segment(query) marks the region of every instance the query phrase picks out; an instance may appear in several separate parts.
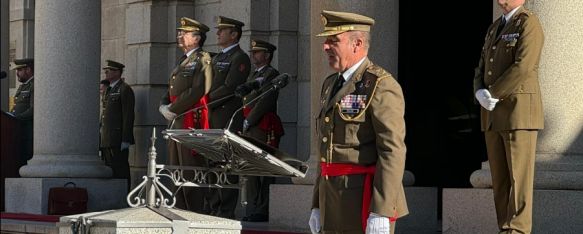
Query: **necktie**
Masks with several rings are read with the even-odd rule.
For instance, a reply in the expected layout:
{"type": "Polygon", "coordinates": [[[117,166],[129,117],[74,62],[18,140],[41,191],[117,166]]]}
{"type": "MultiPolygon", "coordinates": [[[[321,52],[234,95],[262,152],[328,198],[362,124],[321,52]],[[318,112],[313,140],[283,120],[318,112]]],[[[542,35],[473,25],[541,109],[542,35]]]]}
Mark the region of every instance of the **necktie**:
{"type": "Polygon", "coordinates": [[[506,20],[504,16],[503,15],[500,23],[497,29],[496,37],[498,37],[500,33],[505,26],[506,22],[506,20]]]}
{"type": "Polygon", "coordinates": [[[185,53],[184,55],[182,55],[180,59],[178,61],[178,65],[180,65],[187,57],[185,53]]]}
{"type": "Polygon", "coordinates": [[[344,77],[339,73],[337,77],[337,79],[335,83],[330,97],[334,97],[338,91],[342,88],[343,84],[345,81],[344,77]]]}

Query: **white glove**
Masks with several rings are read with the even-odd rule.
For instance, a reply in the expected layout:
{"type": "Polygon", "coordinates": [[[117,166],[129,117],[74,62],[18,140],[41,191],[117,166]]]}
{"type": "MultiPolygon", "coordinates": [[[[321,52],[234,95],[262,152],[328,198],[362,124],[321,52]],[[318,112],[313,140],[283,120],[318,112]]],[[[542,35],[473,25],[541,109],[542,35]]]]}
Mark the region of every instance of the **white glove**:
{"type": "Polygon", "coordinates": [[[169,108],[170,105],[160,105],[159,110],[160,113],[164,116],[166,120],[173,120],[176,116],[176,114],[170,111],[169,108]]]}
{"type": "Polygon", "coordinates": [[[371,212],[367,220],[366,232],[364,233],[369,234],[389,234],[390,232],[390,221],[388,217],[385,217],[372,212],[371,212]]]}
{"type": "Polygon", "coordinates": [[[121,145],[121,149],[122,151],[126,149],[129,149],[130,145],[130,143],[128,142],[122,142],[121,145]]]}
{"type": "Polygon", "coordinates": [[[248,128],[249,128],[249,124],[247,120],[245,119],[243,123],[243,132],[247,132],[248,128]]]}
{"type": "Polygon", "coordinates": [[[482,107],[489,111],[492,111],[495,107],[496,103],[500,100],[499,99],[493,98],[490,93],[487,89],[480,89],[476,91],[475,96],[476,98],[479,102],[482,107]]]}
{"type": "Polygon", "coordinates": [[[316,234],[320,232],[321,228],[320,221],[320,210],[317,208],[313,208],[311,211],[311,215],[309,221],[310,231],[311,229],[312,234],[316,234]]]}

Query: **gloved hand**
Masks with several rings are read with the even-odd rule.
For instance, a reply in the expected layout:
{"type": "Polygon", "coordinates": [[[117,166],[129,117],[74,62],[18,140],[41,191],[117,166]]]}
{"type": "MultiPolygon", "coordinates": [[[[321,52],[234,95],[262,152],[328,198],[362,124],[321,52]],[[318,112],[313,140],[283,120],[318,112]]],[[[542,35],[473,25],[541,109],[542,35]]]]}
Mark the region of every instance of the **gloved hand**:
{"type": "Polygon", "coordinates": [[[311,229],[312,234],[316,234],[320,232],[321,228],[320,221],[320,210],[317,208],[313,208],[311,211],[311,215],[309,221],[310,231],[311,229]]]}
{"type": "Polygon", "coordinates": [[[490,93],[487,89],[480,89],[476,91],[475,96],[476,98],[479,102],[482,107],[489,111],[492,111],[495,107],[496,103],[500,100],[499,99],[493,98],[490,93]]]}
{"type": "Polygon", "coordinates": [[[243,123],[243,132],[247,132],[247,131],[249,127],[249,125],[248,120],[245,119],[243,123]]]}
{"type": "Polygon", "coordinates": [[[260,81],[256,80],[249,82],[239,85],[235,90],[235,92],[234,92],[237,97],[243,97],[250,93],[255,89],[258,89],[260,86],[260,81]]]}
{"type": "Polygon", "coordinates": [[[130,145],[130,143],[128,142],[122,142],[121,145],[121,149],[122,151],[128,149],[129,149],[130,145]]]}
{"type": "Polygon", "coordinates": [[[176,116],[177,115],[169,110],[170,105],[160,105],[159,110],[160,113],[164,116],[166,120],[173,120],[176,116]]]}
{"type": "Polygon", "coordinates": [[[366,233],[367,234],[389,234],[390,232],[390,221],[388,217],[385,217],[372,212],[371,211],[367,220],[366,233]]]}

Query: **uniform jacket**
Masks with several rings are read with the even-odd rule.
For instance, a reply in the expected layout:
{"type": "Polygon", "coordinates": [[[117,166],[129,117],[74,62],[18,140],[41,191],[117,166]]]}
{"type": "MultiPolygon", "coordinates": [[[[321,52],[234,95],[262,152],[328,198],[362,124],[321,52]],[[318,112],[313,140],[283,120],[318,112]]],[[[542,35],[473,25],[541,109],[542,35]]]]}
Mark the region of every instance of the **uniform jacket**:
{"type": "MultiPolygon", "coordinates": [[[[237,86],[244,84],[249,74],[250,66],[250,60],[247,54],[238,46],[237,46],[224,53],[220,53],[215,56],[212,61],[213,71],[213,79],[210,94],[209,92],[210,101],[212,102],[227,96],[233,94],[237,86]]],[[[242,107],[241,99],[233,97],[210,105],[210,110],[211,114],[210,121],[211,128],[216,129],[226,128],[229,121],[235,110],[242,107]]],[[[240,130],[242,126],[242,114],[239,112],[233,122],[233,130],[240,130]]]]}
{"type": "Polygon", "coordinates": [[[488,89],[494,98],[500,99],[493,111],[488,111],[481,107],[481,129],[494,131],[524,129],[542,129],[544,125],[541,93],[538,78],[539,61],[544,40],[543,31],[538,18],[529,11],[521,7],[506,24],[498,36],[496,36],[496,31],[501,20],[497,20],[490,26],[486,35],[478,67],[475,69],[474,86],[474,92],[483,88],[488,89]]]}
{"type": "Polygon", "coordinates": [[[248,122],[250,127],[257,125],[265,114],[269,112],[277,112],[277,107],[278,91],[272,91],[264,96],[260,99],[254,103],[248,104],[253,99],[262,94],[261,90],[267,90],[264,87],[271,85],[271,80],[280,74],[276,69],[269,65],[268,65],[260,71],[252,73],[248,78],[247,82],[253,82],[258,78],[262,79],[261,84],[261,88],[253,91],[247,95],[243,99],[243,105],[250,107],[252,109],[247,116],[246,119],[248,122]]]}
{"type": "MultiPolygon", "coordinates": [[[[404,110],[404,100],[401,88],[397,81],[387,72],[366,59],[333,98],[329,96],[338,76],[334,74],[324,80],[320,101],[322,108],[316,121],[320,145],[320,162],[333,163],[347,163],[365,166],[376,165],[376,171],[374,175],[371,204],[369,210],[378,214],[389,217],[402,216],[408,213],[402,181],[404,172],[406,148],[404,142],[405,133],[404,110]],[[350,99],[363,101],[352,110],[346,107],[350,102],[342,102],[350,99]]],[[[314,191],[313,207],[320,208],[323,230],[345,231],[350,230],[362,230],[360,214],[363,188],[364,175],[350,175],[325,178],[318,176],[314,191]]]]}
{"type": "MultiPolygon", "coordinates": [[[[193,108],[196,103],[205,95],[209,92],[212,81],[212,77],[211,58],[209,53],[204,51],[200,47],[174,68],[168,83],[168,90],[162,98],[161,103],[162,104],[166,105],[171,103],[170,96],[178,96],[174,103],[170,106],[169,110],[175,114],[179,115],[193,108]]],[[[176,119],[173,128],[182,128],[183,122],[183,116],[176,119]]]]}
{"type": "Polygon", "coordinates": [[[102,116],[101,135],[101,147],[116,147],[121,146],[121,142],[127,142],[134,145],[133,125],[134,127],[134,108],[135,102],[134,93],[131,87],[122,80],[119,80],[118,83],[106,92],[105,97],[106,101],[102,116]]]}
{"type": "Polygon", "coordinates": [[[33,117],[34,95],[34,78],[30,78],[30,82],[21,84],[17,90],[15,95],[14,102],[15,104],[12,112],[17,119],[23,120],[32,121],[33,117]]]}

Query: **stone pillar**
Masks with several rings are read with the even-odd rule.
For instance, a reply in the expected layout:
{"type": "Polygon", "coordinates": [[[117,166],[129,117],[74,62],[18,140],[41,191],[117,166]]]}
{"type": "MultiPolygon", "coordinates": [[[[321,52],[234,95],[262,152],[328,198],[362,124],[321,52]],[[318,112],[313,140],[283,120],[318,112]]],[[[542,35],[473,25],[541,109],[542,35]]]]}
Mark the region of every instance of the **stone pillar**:
{"type": "MultiPolygon", "coordinates": [[[[583,98],[580,94],[580,90],[583,90],[583,73],[581,73],[583,61],[583,47],[579,46],[583,38],[583,17],[571,17],[583,13],[583,2],[577,1],[558,2],[552,1],[530,0],[525,6],[536,13],[541,22],[545,36],[545,42],[540,63],[539,73],[545,116],[545,129],[539,132],[537,145],[534,188],[542,189],[583,190],[583,98]]],[[[492,185],[489,167],[486,161],[482,169],[473,173],[470,179],[474,187],[488,188],[492,185]]]]}
{"type": "Polygon", "coordinates": [[[100,30],[100,1],[80,0],[72,1],[38,1],[36,8],[36,15],[37,21],[35,29],[36,38],[35,43],[35,93],[34,100],[35,104],[34,127],[34,155],[27,165],[19,169],[22,177],[111,177],[111,170],[102,163],[98,156],[98,119],[99,115],[98,78],[100,71],[100,30]]]}

